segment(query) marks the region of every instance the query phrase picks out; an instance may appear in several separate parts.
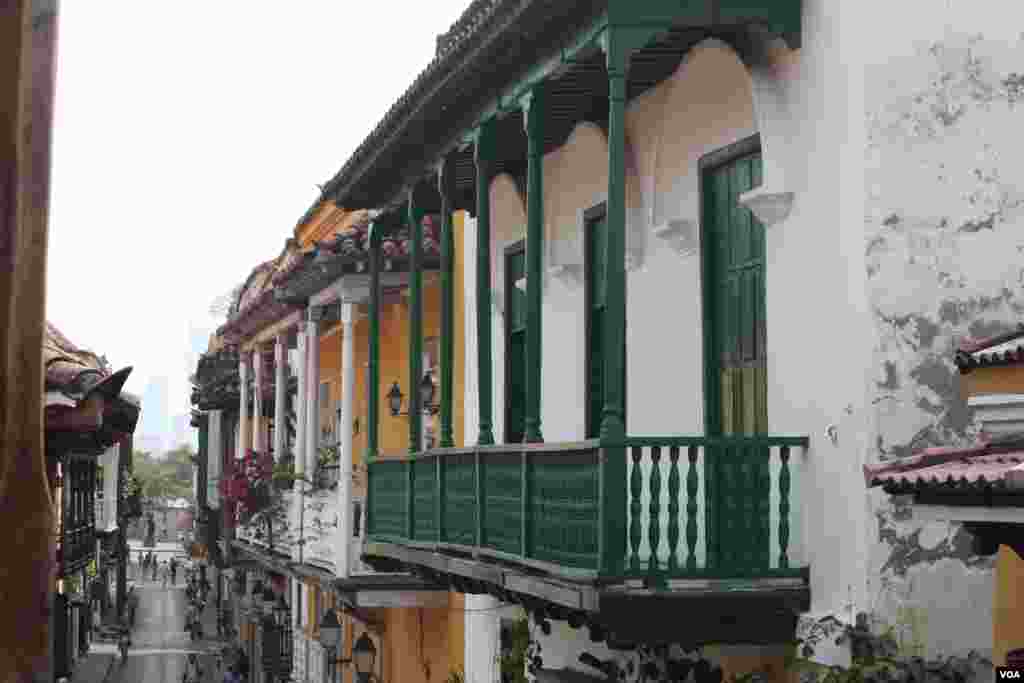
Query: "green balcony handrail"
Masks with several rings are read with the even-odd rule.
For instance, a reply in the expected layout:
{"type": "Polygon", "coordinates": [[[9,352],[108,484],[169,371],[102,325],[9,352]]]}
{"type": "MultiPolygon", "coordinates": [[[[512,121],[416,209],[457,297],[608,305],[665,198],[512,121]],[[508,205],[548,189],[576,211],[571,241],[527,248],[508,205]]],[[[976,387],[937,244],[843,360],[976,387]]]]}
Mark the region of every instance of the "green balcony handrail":
{"type": "Polygon", "coordinates": [[[563,444],[523,444],[437,449],[413,455],[379,458],[369,465],[372,474],[367,494],[368,539],[469,552],[517,562],[574,577],[652,579],[657,586],[672,578],[719,577],[802,576],[806,570],[790,557],[793,477],[790,470],[793,450],[809,448],[807,436],[635,436],[614,444],[597,440],[563,444]],[[621,482],[621,494],[603,480],[610,472],[621,482]]]}

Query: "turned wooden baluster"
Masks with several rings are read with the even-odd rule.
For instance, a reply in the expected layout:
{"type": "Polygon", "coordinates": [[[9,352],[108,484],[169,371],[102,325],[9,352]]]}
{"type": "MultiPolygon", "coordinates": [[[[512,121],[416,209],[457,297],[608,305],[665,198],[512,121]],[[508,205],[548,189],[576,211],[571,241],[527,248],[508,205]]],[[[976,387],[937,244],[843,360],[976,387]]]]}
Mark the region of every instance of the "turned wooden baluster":
{"type": "Polygon", "coordinates": [[[649,572],[655,574],[658,570],[658,549],[660,542],[660,527],[659,523],[661,478],[660,471],[660,447],[651,447],[651,458],[652,462],[650,482],[650,499],[649,510],[650,514],[648,539],[650,547],[649,572]]]}
{"type": "Polygon", "coordinates": [[[789,518],[790,505],[789,501],[790,485],[790,477],[789,466],[790,450],[788,446],[781,446],[780,451],[781,466],[779,477],[779,491],[780,495],[779,510],[779,543],[780,547],[779,564],[780,569],[789,569],[788,549],[789,533],[789,518]]]}
{"type": "Polygon", "coordinates": [[[630,514],[631,519],[630,528],[630,538],[631,550],[630,565],[632,569],[639,569],[641,565],[639,554],[639,549],[641,537],[641,525],[640,520],[641,508],[642,480],[640,469],[640,462],[642,450],[639,446],[631,448],[632,464],[630,482],[631,493],[630,514]]]}
{"type": "Polygon", "coordinates": [[[679,507],[680,477],[678,469],[679,447],[674,446],[669,449],[670,465],[668,484],[669,503],[668,508],[668,540],[669,548],[668,573],[673,573],[678,570],[677,551],[679,536],[679,507]]]}
{"type": "Polygon", "coordinates": [[[698,487],[698,482],[696,468],[696,463],[698,456],[698,446],[689,446],[688,451],[688,458],[689,464],[687,476],[687,518],[686,531],[688,551],[686,566],[688,570],[696,570],[696,557],[695,553],[697,537],[697,527],[696,522],[697,506],[696,499],[698,487]]]}

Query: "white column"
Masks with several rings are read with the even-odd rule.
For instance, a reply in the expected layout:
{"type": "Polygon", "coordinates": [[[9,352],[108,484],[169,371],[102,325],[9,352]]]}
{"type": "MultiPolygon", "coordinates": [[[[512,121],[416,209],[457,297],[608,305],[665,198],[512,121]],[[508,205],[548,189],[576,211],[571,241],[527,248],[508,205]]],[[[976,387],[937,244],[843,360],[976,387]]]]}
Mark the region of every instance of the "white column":
{"type": "Polygon", "coordinates": [[[238,433],[236,458],[243,458],[246,452],[248,431],[248,365],[247,360],[243,354],[240,360],[239,368],[240,390],[240,399],[238,433]]]}
{"type": "Polygon", "coordinates": [[[219,490],[223,452],[223,444],[221,430],[221,410],[212,410],[208,413],[209,421],[207,469],[207,499],[209,507],[219,510],[220,506],[219,490]]]}
{"type": "Polygon", "coordinates": [[[306,332],[304,324],[300,324],[297,330],[297,353],[298,359],[297,366],[298,382],[296,402],[296,440],[294,456],[296,474],[301,475],[305,473],[305,445],[307,397],[306,382],[307,373],[306,342],[306,332]]]}
{"type": "MultiPolygon", "coordinates": [[[[294,455],[294,466],[296,475],[304,476],[306,472],[305,463],[306,419],[307,404],[306,389],[307,380],[306,337],[305,325],[301,322],[297,329],[297,352],[298,360],[297,365],[298,383],[296,401],[296,438],[294,455]]],[[[294,488],[291,532],[297,541],[300,539],[301,529],[304,483],[299,480],[294,488]]],[[[297,542],[292,545],[293,560],[298,560],[301,556],[301,545],[297,542]]]]}
{"type": "Polygon", "coordinates": [[[339,470],[338,503],[338,529],[335,555],[337,576],[344,578],[350,574],[350,562],[349,555],[351,543],[352,523],[352,509],[353,421],[355,382],[353,321],[355,304],[348,300],[343,300],[341,304],[342,340],[341,387],[341,405],[339,470]]]}
{"type": "Polygon", "coordinates": [[[280,461],[286,447],[287,440],[286,415],[285,411],[287,374],[285,370],[286,341],[283,335],[277,335],[275,342],[275,380],[274,439],[273,450],[275,461],[280,461]]]}
{"type": "Polygon", "coordinates": [[[500,613],[495,609],[503,605],[500,601],[488,595],[467,595],[465,597],[465,635],[464,670],[466,683],[498,683],[500,679],[500,669],[497,664],[500,652],[500,613]]]}
{"type": "Polygon", "coordinates": [[[306,453],[306,469],[310,476],[314,474],[320,437],[319,392],[319,344],[318,323],[323,313],[319,307],[309,307],[306,323],[307,345],[307,396],[306,425],[307,431],[305,443],[306,453]]]}
{"type": "Polygon", "coordinates": [[[262,408],[262,365],[261,350],[257,347],[252,353],[252,361],[254,376],[254,387],[252,444],[253,449],[262,453],[266,446],[263,437],[264,431],[262,423],[262,417],[263,413],[262,408]]]}

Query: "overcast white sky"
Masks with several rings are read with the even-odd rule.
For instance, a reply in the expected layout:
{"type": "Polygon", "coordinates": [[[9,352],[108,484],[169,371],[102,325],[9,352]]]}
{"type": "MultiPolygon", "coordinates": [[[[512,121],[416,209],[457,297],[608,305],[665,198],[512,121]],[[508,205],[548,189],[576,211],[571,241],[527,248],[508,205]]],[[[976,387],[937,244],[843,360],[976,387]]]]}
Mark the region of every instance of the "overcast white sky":
{"type": "Polygon", "coordinates": [[[134,365],[126,390],[139,394],[166,377],[167,406],[144,412],[144,423],[170,426],[171,415],[188,412],[188,377],[197,347],[220,322],[207,313],[212,300],[244,279],[257,263],[278,255],[297,221],[319,194],[314,185],[330,178],[432,58],[437,35],[448,29],[470,0],[373,0],[302,0],[284,3],[231,0],[65,0],[61,3],[48,278],[47,318],[77,344],[107,355],[114,366],[134,365]]]}

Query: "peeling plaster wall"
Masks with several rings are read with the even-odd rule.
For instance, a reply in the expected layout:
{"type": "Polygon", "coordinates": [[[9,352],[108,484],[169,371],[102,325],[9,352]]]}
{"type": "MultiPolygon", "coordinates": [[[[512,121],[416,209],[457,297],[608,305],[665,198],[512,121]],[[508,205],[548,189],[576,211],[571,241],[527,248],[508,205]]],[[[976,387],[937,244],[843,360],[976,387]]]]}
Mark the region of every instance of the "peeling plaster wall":
{"type": "MultiPolygon", "coordinates": [[[[864,11],[886,18],[874,25],[864,68],[864,232],[865,266],[876,337],[871,391],[875,430],[872,460],[903,457],[926,446],[972,443],[979,427],[960,396],[951,351],[963,336],[986,336],[1007,330],[1024,319],[1024,146],[1020,133],[1024,117],[1024,8],[1019,3],[910,1],[894,4],[877,1],[864,11]]],[[[992,561],[970,556],[970,538],[959,525],[914,523],[905,502],[872,492],[870,591],[878,613],[892,622],[905,622],[906,643],[921,645],[928,656],[992,650],[992,561]]]]}

